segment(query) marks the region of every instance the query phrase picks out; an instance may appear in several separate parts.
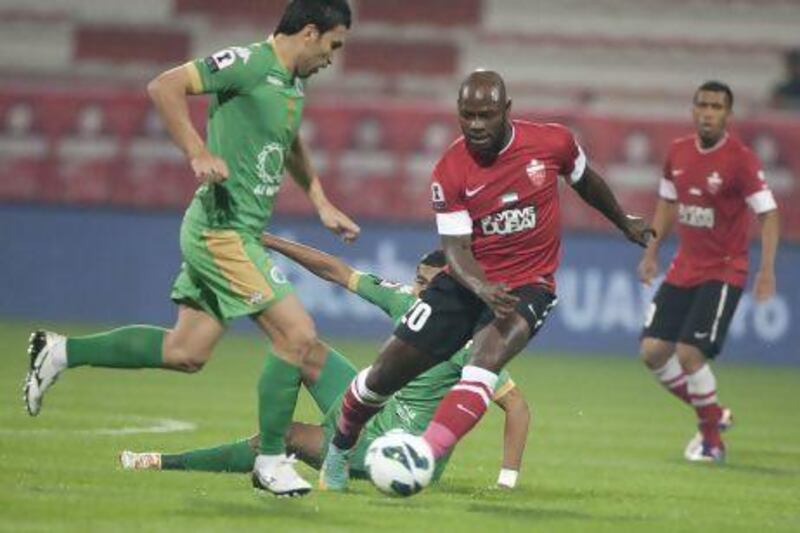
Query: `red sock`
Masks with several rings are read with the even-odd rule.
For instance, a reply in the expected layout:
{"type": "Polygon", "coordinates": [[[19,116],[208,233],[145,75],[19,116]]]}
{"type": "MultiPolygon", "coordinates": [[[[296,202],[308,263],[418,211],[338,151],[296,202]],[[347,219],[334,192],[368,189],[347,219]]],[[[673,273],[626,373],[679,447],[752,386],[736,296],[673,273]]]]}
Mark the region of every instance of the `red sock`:
{"type": "Polygon", "coordinates": [[[375,414],[381,410],[386,399],[368,390],[364,384],[369,368],[361,371],[346,389],[342,402],[341,413],[337,421],[335,434],[332,441],[340,449],[351,449],[357,441],[363,427],[375,414]]]}
{"type": "MultiPolygon", "coordinates": [[[[442,457],[465,435],[477,424],[487,410],[488,404],[493,394],[493,388],[498,376],[480,368],[479,370],[494,377],[494,380],[466,380],[467,375],[462,375],[462,380],[454,386],[441,402],[431,422],[423,435],[423,439],[431,446],[435,458],[442,457]]],[[[469,367],[465,367],[464,374],[469,374],[469,367]]]]}
{"type": "Polygon", "coordinates": [[[688,375],[688,388],[690,400],[695,409],[699,422],[699,429],[703,436],[704,443],[712,447],[724,447],[718,425],[722,414],[722,410],[717,399],[716,380],[709,366],[705,365],[693,374],[688,375]]]}
{"type": "Polygon", "coordinates": [[[719,427],[719,421],[722,415],[722,410],[719,404],[715,402],[710,404],[694,407],[699,420],[699,429],[703,437],[704,442],[711,447],[723,447],[719,427]]]}

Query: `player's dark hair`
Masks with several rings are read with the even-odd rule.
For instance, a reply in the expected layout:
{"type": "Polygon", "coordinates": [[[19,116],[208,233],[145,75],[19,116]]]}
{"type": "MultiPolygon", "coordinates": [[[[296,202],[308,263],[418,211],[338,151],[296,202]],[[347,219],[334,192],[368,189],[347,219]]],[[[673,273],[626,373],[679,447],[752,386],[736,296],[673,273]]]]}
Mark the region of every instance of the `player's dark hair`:
{"type": "Polygon", "coordinates": [[[321,35],[338,26],[342,25],[349,29],[351,25],[351,10],[346,0],[291,0],[288,4],[278,25],[273,34],[295,35],[309,24],[315,24],[321,35]]]}
{"type": "Polygon", "coordinates": [[[694,100],[701,91],[718,92],[726,93],[729,110],[733,108],[734,97],[731,88],[725,83],[715,80],[705,81],[695,92],[694,100]]]}
{"type": "Polygon", "coordinates": [[[419,264],[432,267],[441,268],[446,265],[446,256],[442,250],[435,250],[426,254],[420,259],[419,264]]]}

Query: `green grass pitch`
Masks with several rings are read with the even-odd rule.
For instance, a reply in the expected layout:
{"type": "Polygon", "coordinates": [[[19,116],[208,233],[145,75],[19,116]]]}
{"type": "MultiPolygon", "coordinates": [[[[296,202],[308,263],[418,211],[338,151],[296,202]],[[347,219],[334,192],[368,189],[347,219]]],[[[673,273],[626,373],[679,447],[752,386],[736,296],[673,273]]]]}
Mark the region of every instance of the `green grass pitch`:
{"type": "MultiPolygon", "coordinates": [[[[25,345],[30,324],[0,321],[0,531],[280,531],[667,531],[800,531],[800,370],[727,365],[717,366],[722,399],[735,410],[737,425],[728,436],[729,460],[723,467],[685,464],[680,455],[694,429],[692,412],[660,390],[634,357],[584,357],[550,353],[521,356],[509,367],[532,406],[534,417],[519,488],[510,492],[491,488],[500,467],[502,416],[496,408],[460,446],[441,484],[407,500],[380,496],[368,482],[353,482],[350,494],[313,493],[302,500],[275,499],[253,491],[245,475],[172,472],[122,472],[115,457],[121,449],[174,451],[224,442],[253,433],[256,421],[254,392],[263,351],[259,338],[235,334],[224,340],[211,363],[197,376],[166,372],[81,369],[68,372],[48,395],[39,418],[28,418],[20,399],[20,385],[26,369],[25,345]],[[195,430],[160,433],[119,433],[120,429],[146,427],[164,418],[197,424],[195,430]]],[[[377,343],[333,342],[361,366],[371,360],[377,343]]],[[[296,417],[305,420],[318,419],[311,402],[303,395],[296,417]]],[[[303,466],[300,471],[315,482],[316,474],[303,466]]],[[[87,332],[86,326],[69,331],[87,332]]]]}

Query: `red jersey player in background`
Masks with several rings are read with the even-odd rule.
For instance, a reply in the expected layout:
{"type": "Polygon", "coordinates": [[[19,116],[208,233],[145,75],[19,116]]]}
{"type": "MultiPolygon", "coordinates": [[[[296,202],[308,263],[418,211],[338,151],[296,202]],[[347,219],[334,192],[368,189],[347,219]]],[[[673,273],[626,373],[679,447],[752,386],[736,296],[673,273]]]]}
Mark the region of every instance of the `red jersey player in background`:
{"type": "Polygon", "coordinates": [[[731,411],[719,405],[715,377],[708,364],[720,351],[747,278],[749,209],[756,213],[761,224],[762,250],[760,268],[755,278],[754,295],[757,302],[765,301],[776,292],[774,264],[779,235],[777,207],[755,153],[726,131],[726,123],[732,111],[733,93],[727,85],[712,80],[700,86],[695,93],[693,113],[696,134],[674,140],[668,154],[653,223],[657,236],[647,247],[638,268],[640,279],[648,285],[657,274],[659,246],[677,218],[678,250],[648,312],[641,342],[641,354],[646,365],[668,390],[696,410],[700,431],[687,445],[684,454],[689,461],[723,461],[726,449],[719,433],[732,425],[731,411]]]}
{"type": "MultiPolygon", "coordinates": [[[[563,177],[587,203],[599,210],[631,240],[643,246],[652,232],[641,219],[626,216],[603,180],[587,165],[586,158],[569,130],[557,124],[538,124],[510,119],[504,80],[496,72],[476,71],[461,84],[458,101],[459,121],[464,136],[450,146],[433,171],[432,200],[449,270],[437,276],[404,317],[372,366],[359,373],[345,394],[335,436],[330,444],[321,473],[321,487],[341,491],[347,482],[347,458],[367,420],[379,410],[389,396],[425,370],[450,357],[472,337],[474,341],[470,360],[463,370],[462,377],[441,402],[423,437],[437,458],[442,457],[481,419],[494,392],[499,372],[534,336],[556,302],[554,276],[560,256],[559,177],[563,177]]],[[[505,471],[498,482],[513,485],[517,472],[505,471]]]]}

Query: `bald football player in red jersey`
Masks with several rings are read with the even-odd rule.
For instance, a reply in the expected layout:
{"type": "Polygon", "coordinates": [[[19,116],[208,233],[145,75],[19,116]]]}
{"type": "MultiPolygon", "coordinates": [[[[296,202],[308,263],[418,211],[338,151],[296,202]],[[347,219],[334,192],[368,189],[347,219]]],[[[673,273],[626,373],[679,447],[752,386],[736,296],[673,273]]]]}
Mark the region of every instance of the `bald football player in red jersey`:
{"type": "Polygon", "coordinates": [[[699,431],[686,447],[684,454],[689,461],[721,462],[725,457],[725,447],[720,433],[732,425],[732,413],[718,403],[716,379],[708,364],[720,351],[747,278],[749,209],[756,214],[761,225],[761,263],[755,278],[754,295],[757,302],[768,300],[776,291],[774,264],[779,237],[777,207],[756,155],[740,141],[727,133],[726,124],[732,112],[733,96],[731,89],[721,82],[711,81],[702,85],[695,91],[693,113],[696,133],[673,141],[665,165],[653,224],[658,236],[648,244],[638,269],[641,280],[648,285],[658,273],[658,248],[677,218],[678,250],[648,312],[641,342],[641,355],[646,365],[670,392],[695,409],[699,420],[699,431]]]}
{"type": "MultiPolygon", "coordinates": [[[[560,256],[559,177],[564,178],[587,203],[600,211],[632,241],[644,247],[652,232],[641,219],[625,215],[605,182],[587,164],[586,157],[570,131],[561,125],[534,123],[509,119],[510,106],[503,79],[496,72],[475,71],[461,84],[458,100],[458,113],[463,136],[450,146],[433,171],[432,200],[449,270],[437,276],[404,317],[372,366],[359,373],[345,394],[335,436],[328,449],[320,480],[322,488],[341,490],[346,486],[348,457],[366,421],[380,409],[389,396],[425,370],[450,357],[472,337],[474,341],[470,363],[464,367],[461,380],[445,395],[423,437],[436,458],[442,457],[481,419],[493,394],[499,371],[519,352],[538,331],[556,301],[554,276],[560,256]]],[[[499,482],[512,486],[518,472],[504,471],[499,482]]]]}

